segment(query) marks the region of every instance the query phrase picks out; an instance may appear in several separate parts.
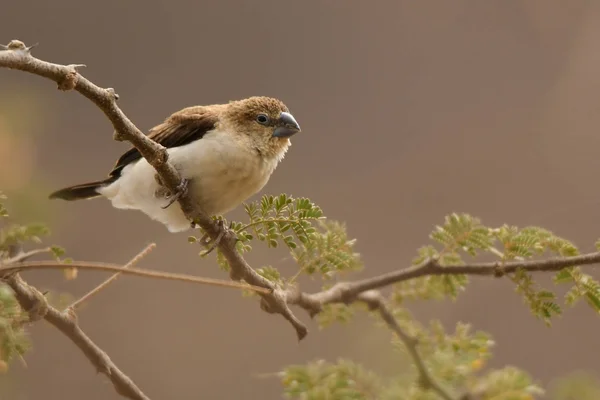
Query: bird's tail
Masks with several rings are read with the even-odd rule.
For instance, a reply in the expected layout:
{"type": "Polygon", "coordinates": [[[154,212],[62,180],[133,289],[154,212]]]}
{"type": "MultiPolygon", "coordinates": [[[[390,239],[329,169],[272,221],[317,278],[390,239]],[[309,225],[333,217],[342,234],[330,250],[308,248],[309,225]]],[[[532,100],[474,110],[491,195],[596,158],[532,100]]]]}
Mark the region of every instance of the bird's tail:
{"type": "Polygon", "coordinates": [[[51,199],[60,199],[64,200],[71,201],[94,198],[100,196],[100,193],[96,190],[108,184],[112,183],[114,180],[112,177],[105,180],[81,184],[61,189],[50,194],[49,197],[51,199]]]}

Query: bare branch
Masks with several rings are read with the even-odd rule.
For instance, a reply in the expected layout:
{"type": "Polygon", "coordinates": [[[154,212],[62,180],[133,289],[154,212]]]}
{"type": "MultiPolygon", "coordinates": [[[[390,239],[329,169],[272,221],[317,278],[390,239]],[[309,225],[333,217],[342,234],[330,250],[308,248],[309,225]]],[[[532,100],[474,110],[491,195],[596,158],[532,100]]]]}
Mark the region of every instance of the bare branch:
{"type": "Polygon", "coordinates": [[[57,269],[62,270],[71,268],[89,270],[115,272],[143,277],[167,280],[172,280],[193,283],[230,288],[251,290],[261,294],[269,293],[269,289],[236,282],[200,277],[184,274],[172,273],[131,268],[125,269],[122,266],[97,262],[85,262],[79,261],[66,264],[56,261],[33,261],[31,262],[25,262],[8,265],[0,265],[0,276],[6,276],[16,272],[29,270],[52,269],[57,269]]]}
{"type": "Polygon", "coordinates": [[[42,294],[36,289],[24,282],[17,274],[5,280],[14,292],[19,303],[24,310],[29,311],[31,321],[43,318],[58,329],[72,341],[84,354],[95,367],[97,371],[107,376],[119,394],[129,399],[136,400],[150,400],[137,386],[134,382],[115,365],[106,353],[95,344],[79,327],[74,314],[63,313],[50,306],[42,294]]]}
{"type": "Polygon", "coordinates": [[[382,318],[389,327],[405,345],[417,369],[419,376],[419,383],[425,390],[431,390],[436,393],[444,400],[454,400],[452,396],[432,377],[418,351],[418,340],[404,331],[388,307],[383,297],[379,291],[372,290],[360,293],[357,297],[357,301],[361,301],[367,305],[371,311],[377,310],[382,318]]]}
{"type": "MultiPolygon", "coordinates": [[[[77,309],[79,306],[105,288],[110,284],[116,280],[122,273],[122,270],[114,274],[110,277],[83,296],[77,300],[72,303],[69,307],[73,310],[77,309]]],[[[156,243],[152,243],[147,246],[125,265],[121,268],[126,269],[130,268],[137,263],[148,254],[156,247],[156,243]]]]}
{"type": "MultiPolygon", "coordinates": [[[[116,103],[118,97],[112,88],[104,89],[97,86],[79,74],[76,69],[81,65],[60,65],[40,60],[32,56],[29,48],[22,41],[14,40],[0,50],[0,67],[21,70],[56,81],[60,90],[76,90],[99,107],[112,123],[115,131],[114,139],[121,141],[126,140],[131,143],[157,172],[164,186],[172,193],[177,193],[181,180],[179,173],[168,161],[168,154],[165,148],[147,137],[129,120],[116,103]]],[[[280,314],[292,324],[300,341],[309,333],[306,326],[293,314],[285,301],[286,297],[284,293],[275,287],[276,285],[259,274],[250,266],[236,249],[237,238],[234,232],[221,226],[199,208],[198,203],[187,193],[177,198],[182,210],[189,220],[200,226],[216,244],[230,265],[230,278],[235,281],[243,280],[251,285],[269,289],[259,295],[262,297],[261,308],[267,312],[280,314]]]]}

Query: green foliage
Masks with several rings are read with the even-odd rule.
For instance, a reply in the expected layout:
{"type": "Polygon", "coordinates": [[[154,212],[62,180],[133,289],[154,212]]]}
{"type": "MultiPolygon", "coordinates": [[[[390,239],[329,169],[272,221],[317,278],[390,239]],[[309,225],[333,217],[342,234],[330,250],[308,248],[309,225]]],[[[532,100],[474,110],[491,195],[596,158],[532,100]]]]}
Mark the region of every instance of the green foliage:
{"type": "MultiPolygon", "coordinates": [[[[577,247],[571,242],[539,227],[529,226],[521,229],[515,226],[503,225],[498,228],[493,228],[482,225],[480,220],[467,214],[450,214],[442,226],[437,226],[430,236],[441,248],[431,245],[421,247],[412,264],[418,266],[430,259],[436,259],[441,266],[448,267],[464,265],[462,252],[471,257],[483,254],[490,255],[499,259],[501,268],[507,262],[527,260],[546,255],[564,257],[571,257],[579,255],[577,247]]],[[[468,280],[466,275],[449,275],[427,276],[402,282],[395,285],[393,298],[398,304],[410,300],[439,300],[447,298],[455,299],[459,293],[465,290],[468,280]]],[[[534,315],[549,325],[553,316],[561,315],[562,309],[558,303],[556,294],[539,286],[530,272],[519,270],[508,276],[516,285],[516,291],[521,294],[534,315]]],[[[559,271],[553,280],[557,283],[570,283],[574,286],[566,293],[565,304],[572,305],[582,298],[596,311],[600,313],[600,284],[589,275],[582,273],[580,268],[573,266],[559,271]]]]}
{"type": "Polygon", "coordinates": [[[551,318],[562,314],[562,309],[556,302],[556,295],[550,291],[538,288],[538,286],[533,279],[532,274],[527,272],[520,268],[516,273],[510,276],[510,278],[516,285],[516,291],[523,295],[525,301],[529,306],[533,314],[544,321],[548,325],[550,325],[551,318]]]}
{"type": "Polygon", "coordinates": [[[40,224],[31,224],[27,225],[11,225],[0,229],[0,258],[8,257],[10,253],[14,251],[15,248],[27,242],[32,242],[37,244],[41,243],[41,236],[45,236],[49,234],[49,230],[44,226],[40,224]]]}
{"type": "MultiPolygon", "coordinates": [[[[401,303],[406,300],[414,300],[418,299],[427,300],[441,300],[447,298],[455,300],[462,291],[464,291],[470,279],[465,274],[457,274],[453,275],[426,276],[401,282],[395,285],[394,290],[394,301],[401,303]]],[[[430,258],[438,258],[440,265],[451,267],[457,265],[463,265],[464,263],[456,252],[446,252],[441,254],[433,246],[427,246],[419,249],[419,256],[413,260],[413,265],[418,265],[430,258]]]]}
{"type": "Polygon", "coordinates": [[[6,199],[6,197],[1,191],[0,193],[0,217],[8,217],[8,212],[7,210],[2,202],[2,201],[6,199]]]}
{"type": "Polygon", "coordinates": [[[565,296],[565,303],[571,306],[577,303],[582,297],[595,311],[600,313],[600,284],[589,275],[582,272],[581,267],[572,267],[559,271],[554,278],[554,282],[562,284],[569,283],[573,284],[572,288],[568,290],[565,296]]]}
{"type": "Polygon", "coordinates": [[[23,355],[29,348],[29,341],[24,328],[24,324],[28,321],[28,316],[20,307],[11,289],[5,283],[0,283],[0,365],[0,370],[5,369],[7,365],[14,357],[23,355]]]}
{"type": "MultiPolygon", "coordinates": [[[[411,326],[413,332],[419,339],[419,350],[426,368],[441,386],[448,389],[455,399],[463,392],[476,393],[484,400],[513,399],[532,400],[534,394],[544,393],[531,379],[528,374],[514,367],[493,370],[481,375],[482,369],[491,357],[491,348],[494,344],[489,335],[483,332],[472,332],[468,324],[459,323],[453,333],[447,334],[440,323],[433,321],[427,330],[413,320],[406,311],[402,311],[399,319],[403,326],[411,326]]],[[[422,387],[417,378],[418,371],[413,367],[410,372],[384,378],[369,371],[364,367],[349,361],[341,360],[336,363],[327,363],[323,361],[312,362],[305,365],[295,365],[287,367],[280,375],[285,394],[291,399],[370,399],[437,400],[441,398],[435,393],[422,387]]],[[[407,351],[404,343],[394,339],[393,344],[402,351],[407,351]]]]}
{"type": "MultiPolygon", "coordinates": [[[[298,264],[299,270],[292,280],[299,274],[313,275],[317,274],[324,279],[330,279],[340,272],[357,270],[363,267],[359,254],[353,250],[357,240],[349,239],[344,225],[334,221],[324,221],[322,209],[306,198],[294,198],[285,194],[277,196],[264,195],[260,200],[245,205],[245,210],[249,218],[249,223],[231,222],[230,227],[236,234],[238,241],[236,245],[241,254],[252,250],[252,242],[256,240],[265,243],[270,249],[283,245],[290,253],[293,260],[298,264]]],[[[217,249],[217,262],[220,268],[227,271],[229,267],[224,255],[217,249]]],[[[195,237],[191,237],[187,240],[194,243],[199,240],[195,237]]]]}
{"type": "Polygon", "coordinates": [[[492,245],[492,238],[488,228],[482,225],[478,219],[466,214],[459,214],[453,213],[445,218],[445,223],[441,226],[437,226],[430,236],[431,238],[444,246],[443,252],[453,252],[459,249],[473,256],[477,255],[477,250],[488,250],[492,245]]]}
{"type": "Polygon", "coordinates": [[[373,373],[366,370],[361,366],[351,361],[341,359],[335,364],[327,363],[321,360],[304,365],[291,365],[280,374],[286,397],[293,399],[314,400],[348,400],[375,399],[379,398],[382,385],[379,378],[373,373]]]}
{"type": "Polygon", "coordinates": [[[514,367],[508,367],[491,371],[481,378],[473,388],[469,389],[476,393],[481,391],[480,399],[485,400],[498,400],[502,399],[511,400],[533,400],[535,395],[544,395],[544,390],[532,381],[531,377],[526,373],[514,367]]]}
{"type": "Polygon", "coordinates": [[[360,255],[353,250],[356,240],[348,238],[345,225],[332,221],[325,222],[321,221],[320,225],[321,231],[316,231],[309,236],[309,240],[303,244],[300,248],[292,252],[293,257],[304,273],[311,275],[318,273],[325,279],[330,279],[340,272],[349,271],[356,271],[362,269],[362,263],[360,259],[360,255]]]}
{"type": "Polygon", "coordinates": [[[520,230],[514,226],[503,225],[502,227],[492,230],[493,235],[499,241],[503,248],[503,254],[501,258],[505,261],[522,258],[530,258],[536,255],[541,255],[547,252],[562,256],[574,256],[579,254],[578,249],[572,243],[565,239],[557,236],[545,229],[538,227],[526,227],[520,230]]]}
{"type": "Polygon", "coordinates": [[[318,324],[321,329],[329,326],[335,323],[345,323],[349,322],[354,315],[354,307],[350,306],[340,303],[335,303],[333,304],[328,304],[324,305],[322,310],[316,317],[318,324]]]}
{"type": "Polygon", "coordinates": [[[315,233],[315,229],[310,222],[323,218],[322,210],[308,199],[300,198],[295,199],[285,194],[276,197],[269,195],[263,196],[260,201],[245,205],[245,210],[250,219],[249,223],[245,225],[239,224],[233,228],[237,235],[251,239],[255,237],[259,240],[267,243],[268,247],[277,247],[282,243],[291,249],[298,248],[298,242],[305,244],[309,242],[311,234],[315,233]]]}
{"type": "MultiPolygon", "coordinates": [[[[8,369],[8,364],[13,358],[22,356],[29,349],[30,345],[26,330],[24,329],[29,317],[27,313],[22,310],[11,289],[6,283],[0,282],[0,373],[8,369]]],[[[42,236],[49,235],[49,230],[41,224],[31,224],[25,225],[9,224],[0,226],[0,264],[16,256],[27,243],[40,244],[42,236]]],[[[64,249],[53,245],[47,250],[59,261],[64,254],[64,249]]],[[[6,198],[0,194],[0,216],[8,218],[8,213],[1,201],[6,198]]]]}

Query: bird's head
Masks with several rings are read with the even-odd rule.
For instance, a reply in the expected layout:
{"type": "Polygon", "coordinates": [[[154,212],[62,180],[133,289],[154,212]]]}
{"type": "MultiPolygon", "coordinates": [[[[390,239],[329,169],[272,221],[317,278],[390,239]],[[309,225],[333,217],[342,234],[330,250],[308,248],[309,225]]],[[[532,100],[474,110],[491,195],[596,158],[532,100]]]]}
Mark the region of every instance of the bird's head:
{"type": "Polygon", "coordinates": [[[289,138],[300,131],[300,126],[284,103],[278,99],[267,97],[251,97],[243,100],[233,101],[228,104],[225,113],[225,117],[228,123],[232,125],[235,131],[247,136],[254,142],[257,150],[265,154],[280,157],[284,154],[290,144],[289,138]]]}

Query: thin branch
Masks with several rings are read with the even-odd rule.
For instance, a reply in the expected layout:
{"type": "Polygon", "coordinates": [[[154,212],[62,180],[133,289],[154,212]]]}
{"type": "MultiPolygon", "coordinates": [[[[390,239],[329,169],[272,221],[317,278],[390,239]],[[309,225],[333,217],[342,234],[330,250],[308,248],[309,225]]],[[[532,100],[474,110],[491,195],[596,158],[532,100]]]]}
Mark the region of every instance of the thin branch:
{"type": "MultiPolygon", "coordinates": [[[[79,74],[77,70],[83,65],[60,65],[40,60],[32,56],[29,48],[21,41],[13,40],[6,46],[2,46],[3,50],[0,50],[0,67],[14,69],[31,73],[55,81],[59,90],[75,90],[93,102],[110,120],[115,130],[114,139],[119,141],[128,140],[157,172],[164,186],[172,193],[177,193],[181,180],[179,173],[168,161],[168,153],[164,147],[145,136],[127,117],[117,105],[118,96],[112,88],[104,89],[97,86],[79,74]]],[[[237,238],[234,232],[221,226],[199,208],[198,203],[189,192],[178,198],[178,202],[187,218],[197,224],[214,241],[222,234],[222,238],[218,242],[218,248],[228,262],[230,269],[230,278],[235,281],[243,280],[251,285],[269,289],[261,293],[261,308],[267,312],[280,314],[294,326],[299,341],[308,334],[308,329],[292,312],[287,305],[285,293],[277,288],[275,284],[258,274],[246,261],[236,249],[237,238]]]]}
{"type": "Polygon", "coordinates": [[[200,277],[184,274],[172,273],[131,268],[125,269],[122,266],[98,262],[85,262],[81,261],[73,262],[67,264],[56,261],[34,261],[30,262],[25,262],[8,265],[0,265],[0,276],[5,276],[17,272],[29,270],[56,269],[64,270],[70,268],[101,271],[115,272],[137,276],[167,280],[171,280],[216,286],[239,289],[245,289],[254,291],[260,294],[268,293],[269,289],[236,282],[200,277]]]}
{"type": "Polygon", "coordinates": [[[427,390],[431,390],[436,393],[444,400],[455,400],[435,379],[430,373],[418,351],[418,340],[414,337],[408,334],[398,323],[396,319],[388,307],[383,297],[379,291],[372,290],[360,293],[357,297],[357,301],[361,301],[367,305],[371,311],[377,310],[384,321],[388,326],[404,344],[412,359],[417,369],[419,376],[419,383],[422,388],[427,390]]]}
{"type": "MultiPolygon", "coordinates": [[[[341,282],[324,291],[313,294],[301,294],[307,297],[309,303],[325,304],[346,301],[365,291],[384,287],[404,281],[426,276],[454,275],[463,274],[469,275],[502,277],[506,274],[515,272],[520,269],[531,272],[555,272],[570,267],[581,265],[591,265],[600,263],[600,251],[577,256],[539,260],[497,262],[475,263],[453,266],[443,266],[435,259],[429,259],[420,264],[366,279],[352,282],[341,282]]],[[[293,295],[291,300],[295,301],[293,295]]],[[[299,304],[293,302],[290,304],[299,304]]]]}
{"type": "Polygon", "coordinates": [[[21,262],[22,262],[34,256],[39,254],[48,253],[52,251],[50,248],[44,248],[40,249],[35,249],[27,252],[23,252],[11,258],[8,259],[3,263],[10,264],[21,262]]]}
{"type": "Polygon", "coordinates": [[[115,365],[106,353],[93,342],[79,327],[74,314],[63,313],[49,305],[43,295],[36,289],[24,282],[17,274],[5,280],[15,293],[16,298],[23,309],[30,312],[30,321],[43,318],[58,329],[78,347],[99,372],[107,376],[112,383],[117,393],[131,400],[150,400],[137,386],[134,382],[115,365]]]}
{"type": "MultiPolygon", "coordinates": [[[[77,309],[79,306],[104,289],[110,284],[116,280],[122,273],[122,270],[114,274],[110,277],[83,296],[77,300],[72,303],[69,307],[73,310],[77,309]]],[[[121,268],[126,269],[130,268],[136,264],[156,247],[156,243],[152,243],[147,246],[125,265],[121,268]]]]}

